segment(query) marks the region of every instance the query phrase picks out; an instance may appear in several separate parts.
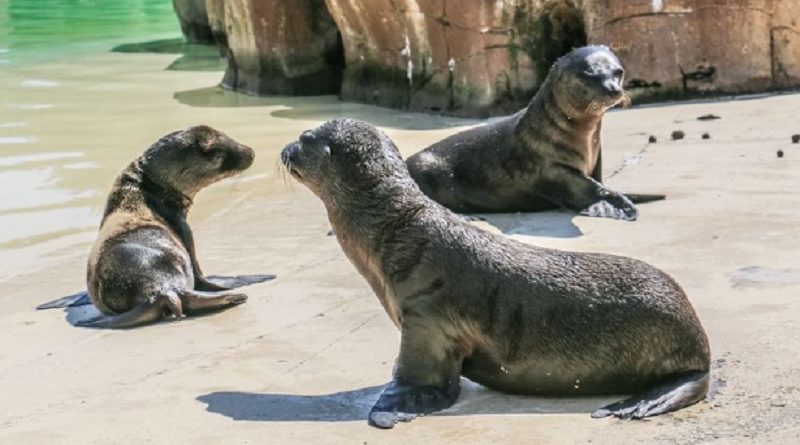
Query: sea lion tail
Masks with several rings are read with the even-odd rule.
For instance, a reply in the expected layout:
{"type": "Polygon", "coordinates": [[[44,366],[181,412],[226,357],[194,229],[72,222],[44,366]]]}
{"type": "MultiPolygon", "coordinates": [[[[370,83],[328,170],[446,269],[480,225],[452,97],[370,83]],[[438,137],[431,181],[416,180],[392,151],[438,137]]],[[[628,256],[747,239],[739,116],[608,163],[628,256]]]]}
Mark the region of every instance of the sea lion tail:
{"type": "Polygon", "coordinates": [[[666,199],[666,195],[660,194],[634,194],[622,193],[627,197],[634,203],[637,204],[645,203],[662,200],[666,199]]]}
{"type": "Polygon", "coordinates": [[[670,412],[697,403],[706,397],[709,386],[709,373],[705,371],[696,371],[682,374],[673,379],[646,392],[618,402],[605,406],[592,413],[592,418],[602,418],[611,415],[625,419],[638,419],[670,412]]]}
{"type": "Polygon", "coordinates": [[[58,308],[62,308],[92,304],[87,291],[82,291],[75,294],[67,296],[41,304],[36,307],[37,310],[51,309],[58,308]]]}

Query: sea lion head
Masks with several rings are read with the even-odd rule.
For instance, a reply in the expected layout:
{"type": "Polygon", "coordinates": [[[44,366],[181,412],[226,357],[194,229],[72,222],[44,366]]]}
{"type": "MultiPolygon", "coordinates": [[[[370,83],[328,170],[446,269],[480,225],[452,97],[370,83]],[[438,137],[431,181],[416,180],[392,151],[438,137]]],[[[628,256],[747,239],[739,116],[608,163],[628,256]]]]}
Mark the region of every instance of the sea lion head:
{"type": "Polygon", "coordinates": [[[381,184],[396,179],[404,181],[411,180],[406,165],[394,143],[381,131],[369,124],[351,119],[336,119],[327,122],[317,128],[303,132],[297,141],[291,143],[284,148],[281,154],[281,160],[291,175],[325,201],[330,197],[343,197],[350,196],[356,199],[372,192],[381,184]]]}
{"type": "Polygon", "coordinates": [[[145,179],[168,191],[175,191],[190,198],[203,188],[215,182],[236,175],[251,166],[255,155],[253,149],[235,141],[223,133],[210,127],[201,125],[174,132],[161,138],[148,149],[138,161],[145,179]]]}
{"type": "Polygon", "coordinates": [[[555,96],[562,107],[580,112],[596,115],[601,115],[609,108],[628,101],[623,88],[624,70],[618,58],[607,46],[592,46],[578,48],[563,56],[555,63],[552,73],[555,77],[553,84],[555,91],[555,96]]]}

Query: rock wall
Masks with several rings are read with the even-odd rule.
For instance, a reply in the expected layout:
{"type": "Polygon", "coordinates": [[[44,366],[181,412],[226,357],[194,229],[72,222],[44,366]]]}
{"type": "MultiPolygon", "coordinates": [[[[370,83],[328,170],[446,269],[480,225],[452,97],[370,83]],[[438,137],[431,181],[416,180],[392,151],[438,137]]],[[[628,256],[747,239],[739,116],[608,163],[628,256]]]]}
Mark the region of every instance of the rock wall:
{"type": "Polygon", "coordinates": [[[585,43],[585,35],[564,33],[562,29],[571,26],[582,31],[582,24],[577,26],[572,22],[582,20],[572,1],[515,0],[497,1],[473,0],[373,0],[369,2],[358,0],[326,0],[328,7],[341,32],[344,44],[346,63],[341,95],[345,99],[404,109],[421,110],[473,116],[508,111],[518,108],[528,101],[557,55],[548,54],[541,48],[552,46],[550,34],[533,25],[544,21],[553,33],[569,37],[555,53],[585,43]],[[566,24],[559,21],[558,13],[566,17],[566,24]]]}
{"type": "Polygon", "coordinates": [[[343,99],[403,109],[482,117],[514,110],[528,102],[555,59],[572,48],[588,43],[608,44],[620,57],[627,70],[628,88],[634,95],[662,97],[710,91],[747,92],[800,86],[800,0],[311,0],[174,0],[186,33],[202,34],[202,21],[194,18],[205,13],[207,32],[220,46],[230,63],[222,85],[253,94],[306,94],[339,93],[343,99]]]}
{"type": "Polygon", "coordinates": [[[659,91],[706,91],[747,92],[800,86],[800,2],[793,0],[634,0],[623,2],[612,0],[583,0],[584,15],[589,41],[607,44],[620,56],[627,70],[630,87],[644,90],[638,93],[658,95],[659,91]]]}

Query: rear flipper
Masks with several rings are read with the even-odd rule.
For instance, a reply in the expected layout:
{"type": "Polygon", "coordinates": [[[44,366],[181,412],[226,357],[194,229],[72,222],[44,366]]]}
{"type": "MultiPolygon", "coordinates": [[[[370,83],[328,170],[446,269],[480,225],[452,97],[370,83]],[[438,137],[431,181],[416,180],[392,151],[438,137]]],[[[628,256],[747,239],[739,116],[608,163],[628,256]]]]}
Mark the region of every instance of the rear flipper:
{"type": "Polygon", "coordinates": [[[76,322],[75,325],[82,327],[99,328],[122,329],[135,327],[155,322],[161,319],[169,311],[178,318],[183,317],[181,301],[175,293],[169,292],[156,297],[153,301],[146,301],[139,304],[130,310],[119,315],[102,316],[76,322]]]}
{"type": "Polygon", "coordinates": [[[192,290],[179,291],[180,300],[188,313],[192,313],[205,312],[219,309],[244,303],[248,298],[245,294],[221,292],[211,292],[192,290]]]}
{"type": "Polygon", "coordinates": [[[635,204],[647,203],[649,202],[658,201],[666,199],[666,195],[658,194],[633,194],[623,193],[627,198],[635,204]]]}
{"type": "Polygon", "coordinates": [[[592,413],[592,418],[602,418],[610,415],[625,419],[638,419],[670,412],[697,403],[706,397],[709,385],[709,373],[696,371],[682,374],[672,380],[638,395],[603,407],[592,413]]]}
{"type": "Polygon", "coordinates": [[[206,277],[207,280],[215,284],[228,289],[232,289],[259,283],[274,279],[277,277],[275,275],[267,274],[257,274],[255,275],[225,276],[210,275],[206,277]]]}
{"type": "Polygon", "coordinates": [[[62,308],[92,304],[87,292],[88,291],[82,291],[75,294],[63,297],[40,305],[35,308],[38,310],[58,308],[62,308]]]}

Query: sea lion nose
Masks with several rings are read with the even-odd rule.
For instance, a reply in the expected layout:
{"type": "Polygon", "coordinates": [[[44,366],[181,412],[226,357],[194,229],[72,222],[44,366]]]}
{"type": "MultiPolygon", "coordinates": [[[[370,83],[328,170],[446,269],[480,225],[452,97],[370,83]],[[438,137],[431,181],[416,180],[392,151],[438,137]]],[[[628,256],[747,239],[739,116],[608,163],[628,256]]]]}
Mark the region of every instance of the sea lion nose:
{"type": "Polygon", "coordinates": [[[622,88],[618,80],[614,79],[610,79],[605,82],[605,87],[609,95],[614,97],[622,95],[622,88]]]}
{"type": "Polygon", "coordinates": [[[301,144],[305,145],[314,143],[316,141],[316,137],[312,131],[308,130],[304,132],[303,132],[300,137],[299,139],[301,144]]]}

